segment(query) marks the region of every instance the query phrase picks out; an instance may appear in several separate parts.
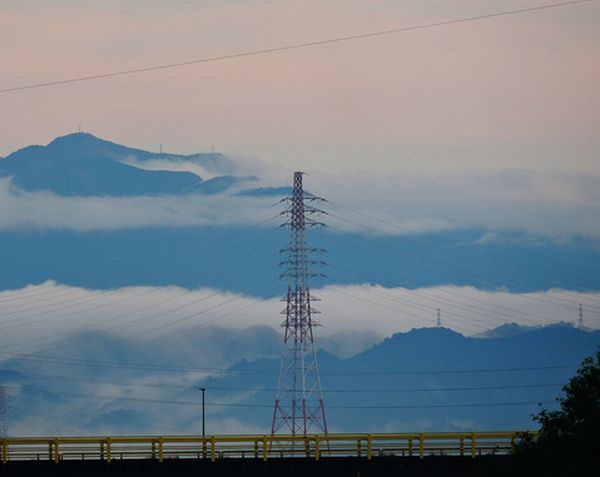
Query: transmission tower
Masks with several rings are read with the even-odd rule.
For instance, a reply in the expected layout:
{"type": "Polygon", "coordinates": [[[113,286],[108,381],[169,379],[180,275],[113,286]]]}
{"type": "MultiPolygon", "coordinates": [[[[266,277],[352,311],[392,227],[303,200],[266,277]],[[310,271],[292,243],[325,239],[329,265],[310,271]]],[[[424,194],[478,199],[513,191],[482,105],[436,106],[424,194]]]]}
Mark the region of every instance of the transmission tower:
{"type": "Polygon", "coordinates": [[[305,232],[308,227],[319,227],[324,225],[311,217],[325,213],[311,205],[323,200],[303,190],[303,172],[294,172],[293,194],[282,200],[289,205],[281,215],[288,215],[288,220],[284,225],[291,229],[291,242],[280,251],[287,258],[280,264],[286,268],[281,278],[288,278],[287,295],[281,300],[287,304],[282,313],[286,319],[281,325],[284,329],[284,345],[274,407],[272,426],[272,435],[279,432],[304,435],[311,433],[327,433],[326,418],[314,341],[313,328],[320,325],[311,318],[319,312],[310,304],[318,299],[310,294],[309,278],[324,275],[311,271],[311,267],[323,264],[321,260],[315,260],[309,257],[325,250],[307,246],[305,232]]]}

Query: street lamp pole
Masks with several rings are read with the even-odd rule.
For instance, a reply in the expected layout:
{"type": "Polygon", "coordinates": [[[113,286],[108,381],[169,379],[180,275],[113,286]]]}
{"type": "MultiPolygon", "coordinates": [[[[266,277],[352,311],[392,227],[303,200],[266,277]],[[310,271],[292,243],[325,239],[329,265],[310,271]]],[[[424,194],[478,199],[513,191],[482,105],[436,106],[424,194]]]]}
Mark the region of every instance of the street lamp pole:
{"type": "Polygon", "coordinates": [[[207,458],[207,453],[206,451],[207,449],[205,437],[205,394],[206,388],[202,387],[197,388],[202,392],[202,438],[203,436],[202,445],[202,454],[203,458],[207,458]]]}
{"type": "Polygon", "coordinates": [[[202,393],[202,437],[205,438],[205,394],[206,388],[202,387],[198,388],[202,393]]]}

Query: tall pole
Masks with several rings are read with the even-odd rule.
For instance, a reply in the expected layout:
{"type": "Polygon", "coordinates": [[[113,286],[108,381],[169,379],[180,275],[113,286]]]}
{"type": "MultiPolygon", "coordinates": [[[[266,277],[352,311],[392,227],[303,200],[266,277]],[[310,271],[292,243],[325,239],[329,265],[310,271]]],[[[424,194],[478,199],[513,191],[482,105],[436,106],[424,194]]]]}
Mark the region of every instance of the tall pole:
{"type": "Polygon", "coordinates": [[[205,394],[206,388],[200,386],[199,390],[201,391],[202,395],[202,437],[205,438],[205,394]]]}

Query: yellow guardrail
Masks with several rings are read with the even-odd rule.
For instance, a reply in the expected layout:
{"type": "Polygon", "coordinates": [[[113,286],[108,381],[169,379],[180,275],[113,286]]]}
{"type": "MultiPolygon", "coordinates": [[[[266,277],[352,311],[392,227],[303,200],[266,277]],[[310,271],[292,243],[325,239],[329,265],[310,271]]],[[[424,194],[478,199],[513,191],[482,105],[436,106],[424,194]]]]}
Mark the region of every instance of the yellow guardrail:
{"type": "Polygon", "coordinates": [[[49,460],[58,463],[64,460],[101,460],[109,462],[115,459],[155,459],[159,462],[175,458],[191,458],[216,460],[227,458],[248,458],[265,460],[280,457],[303,457],[318,460],[324,457],[361,457],[369,459],[384,456],[409,456],[423,458],[433,455],[477,457],[481,455],[510,453],[525,432],[484,432],[454,433],[355,434],[318,434],[306,436],[282,435],[235,435],[191,436],[35,437],[11,437],[0,440],[0,458],[3,463],[26,460],[49,460]]]}

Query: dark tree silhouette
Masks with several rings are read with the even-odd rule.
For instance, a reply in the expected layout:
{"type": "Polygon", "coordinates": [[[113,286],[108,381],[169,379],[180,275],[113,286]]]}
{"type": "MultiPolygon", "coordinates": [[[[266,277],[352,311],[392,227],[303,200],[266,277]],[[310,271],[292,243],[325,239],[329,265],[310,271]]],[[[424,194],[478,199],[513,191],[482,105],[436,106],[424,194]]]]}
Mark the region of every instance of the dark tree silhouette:
{"type": "Polygon", "coordinates": [[[551,411],[543,409],[533,418],[541,425],[538,436],[524,436],[523,442],[517,447],[513,463],[512,475],[571,476],[600,476],[600,347],[595,357],[589,357],[585,359],[575,375],[563,389],[563,395],[557,399],[560,405],[559,410],[551,411]]]}

